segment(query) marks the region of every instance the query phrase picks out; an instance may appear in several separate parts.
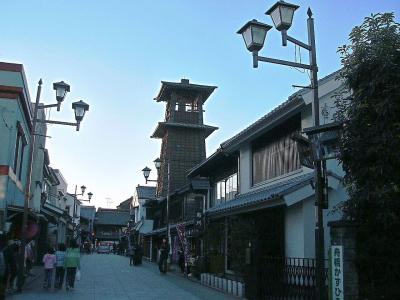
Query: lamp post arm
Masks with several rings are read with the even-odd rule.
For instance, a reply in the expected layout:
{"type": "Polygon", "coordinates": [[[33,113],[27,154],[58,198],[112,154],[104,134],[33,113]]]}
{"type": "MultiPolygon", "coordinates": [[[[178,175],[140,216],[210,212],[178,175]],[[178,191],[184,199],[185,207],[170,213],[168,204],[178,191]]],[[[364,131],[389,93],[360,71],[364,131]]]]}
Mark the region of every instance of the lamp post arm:
{"type": "Polygon", "coordinates": [[[260,56],[255,52],[253,54],[253,67],[257,69],[258,65],[256,62],[257,61],[261,61],[276,64],[284,65],[293,67],[306,69],[311,70],[312,70],[313,67],[310,65],[283,60],[260,56]]]}
{"type": "Polygon", "coordinates": [[[58,102],[57,104],[42,105],[38,108],[42,109],[55,107],[58,107],[59,106],[58,102]]]}
{"type": "Polygon", "coordinates": [[[76,126],[79,124],[77,123],[68,122],[58,121],[48,120],[36,119],[36,122],[42,123],[55,124],[63,125],[76,126]]]}
{"type": "Polygon", "coordinates": [[[294,44],[295,44],[309,51],[313,50],[311,46],[300,41],[288,35],[287,34],[286,39],[294,44]]]}

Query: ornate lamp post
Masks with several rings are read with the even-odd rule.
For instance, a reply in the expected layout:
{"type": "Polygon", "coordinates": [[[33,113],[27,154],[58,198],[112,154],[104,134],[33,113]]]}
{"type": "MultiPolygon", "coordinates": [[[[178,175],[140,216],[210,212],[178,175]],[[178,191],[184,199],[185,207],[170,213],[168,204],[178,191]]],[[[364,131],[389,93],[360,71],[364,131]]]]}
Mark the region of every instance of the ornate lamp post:
{"type": "Polygon", "coordinates": [[[73,103],[73,108],[75,111],[75,115],[82,116],[79,120],[76,118],[77,123],[73,123],[38,119],[38,110],[47,108],[56,107],[59,112],[61,105],[70,89],[70,86],[63,81],[54,83],[53,88],[56,92],[56,104],[45,105],[39,106],[42,86],[42,81],[40,78],[38,85],[32,121],[32,138],[29,147],[27,178],[25,187],[24,206],[21,234],[21,250],[18,259],[19,269],[17,285],[20,292],[22,289],[24,278],[24,267],[26,239],[25,233],[27,225],[28,216],[29,202],[33,195],[31,195],[31,189],[33,165],[36,136],[36,127],[37,123],[45,123],[65,125],[76,126],[76,130],[79,131],[80,123],[82,121],[85,111],[89,110],[89,106],[85,103],[76,102],[75,107],[73,103]],[[84,111],[82,115],[82,110],[84,111]]]}
{"type": "Polygon", "coordinates": [[[77,238],[77,226],[78,228],[77,219],[77,206],[76,202],[79,200],[80,201],[86,201],[90,202],[93,196],[93,193],[90,192],[86,195],[88,195],[88,199],[78,199],[77,196],[82,196],[84,195],[86,190],[86,186],[83,185],[79,188],[81,188],[81,193],[79,194],[77,194],[77,185],[75,186],[74,201],[73,215],[74,229],[74,238],[77,238]]]}
{"type": "MultiPolygon", "coordinates": [[[[166,208],[167,237],[168,243],[170,243],[170,239],[169,212],[169,202],[170,182],[170,166],[168,161],[167,168],[167,194],[166,201],[167,199],[166,208]]],[[[151,170],[151,169],[147,167],[145,167],[142,171],[144,176],[146,180],[146,185],[148,181],[155,182],[159,182],[156,180],[149,180],[148,178],[150,174],[151,170]]],[[[159,157],[154,160],[154,164],[158,172],[159,172],[161,167],[162,161],[159,157]]]]}
{"type": "MultiPolygon", "coordinates": [[[[313,105],[314,127],[320,126],[319,113],[318,82],[317,74],[318,70],[316,58],[316,52],[314,26],[311,9],[309,7],[307,13],[308,43],[304,43],[288,35],[287,30],[291,27],[293,19],[294,12],[299,6],[282,1],[278,1],[265,13],[271,16],[273,22],[276,29],[281,32],[282,38],[282,45],[287,47],[287,41],[291,42],[309,51],[309,64],[305,64],[289,61],[260,56],[257,53],[262,49],[266,35],[271,26],[253,20],[245,24],[237,33],[242,35],[246,46],[253,56],[253,67],[257,69],[259,61],[307,69],[311,71],[311,88],[313,91],[313,105]]],[[[322,164],[321,160],[314,160],[314,173],[317,213],[315,229],[315,246],[317,266],[317,272],[316,276],[318,296],[317,299],[326,299],[326,293],[324,265],[324,255],[325,251],[324,242],[323,214],[324,202],[323,198],[324,182],[322,175],[322,164]]],[[[313,144],[318,145],[318,135],[313,136],[313,144]]]]}

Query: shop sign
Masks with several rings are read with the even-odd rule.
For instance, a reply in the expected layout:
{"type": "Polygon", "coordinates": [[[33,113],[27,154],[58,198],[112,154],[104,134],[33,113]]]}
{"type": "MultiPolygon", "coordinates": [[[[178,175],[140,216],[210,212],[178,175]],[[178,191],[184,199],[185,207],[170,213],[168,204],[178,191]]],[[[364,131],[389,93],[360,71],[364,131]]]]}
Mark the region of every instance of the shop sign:
{"type": "Polygon", "coordinates": [[[344,270],[343,265],[343,246],[331,246],[329,254],[329,300],[344,300],[344,294],[343,273],[344,270]]]}

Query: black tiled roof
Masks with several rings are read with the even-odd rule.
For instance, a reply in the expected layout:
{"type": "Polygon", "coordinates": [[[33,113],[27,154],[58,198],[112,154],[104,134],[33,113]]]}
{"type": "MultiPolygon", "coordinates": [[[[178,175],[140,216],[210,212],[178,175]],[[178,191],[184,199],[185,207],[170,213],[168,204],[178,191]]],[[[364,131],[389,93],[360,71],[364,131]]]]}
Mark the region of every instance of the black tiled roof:
{"type": "Polygon", "coordinates": [[[126,226],[130,219],[130,212],[127,210],[109,209],[105,209],[99,208],[97,212],[96,213],[95,224],[100,225],[117,225],[126,226]]]}
{"type": "Polygon", "coordinates": [[[80,217],[87,219],[93,219],[95,218],[96,210],[95,206],[81,206],[80,209],[80,217]]]}
{"type": "Polygon", "coordinates": [[[130,209],[130,206],[132,202],[133,198],[132,195],[131,197],[121,202],[117,207],[117,208],[122,209],[130,209]]]}
{"type": "Polygon", "coordinates": [[[182,79],[181,82],[173,82],[161,81],[162,85],[160,90],[158,94],[154,99],[158,102],[163,101],[167,101],[170,97],[172,91],[177,90],[183,90],[190,91],[198,93],[203,93],[204,97],[203,101],[204,103],[211,94],[217,87],[216,86],[212,86],[195,84],[190,83],[188,79],[182,79]]]}
{"type": "MultiPolygon", "coordinates": [[[[255,132],[263,127],[267,124],[276,116],[282,114],[286,112],[290,106],[296,102],[303,102],[302,97],[305,93],[309,92],[311,90],[308,88],[303,88],[293,94],[285,101],[268,113],[231,138],[221,143],[221,148],[223,149],[239,142],[243,137],[255,132]]],[[[337,77],[339,75],[340,69],[318,80],[318,85],[321,85],[330,80],[337,77]]]]}
{"type": "Polygon", "coordinates": [[[310,172],[299,176],[291,177],[287,179],[265,187],[245,194],[240,195],[236,198],[219,205],[217,205],[207,210],[207,213],[211,215],[214,214],[226,213],[237,210],[247,207],[262,204],[268,201],[277,199],[299,188],[304,186],[309,183],[313,179],[314,173],[310,172]]]}
{"type": "Polygon", "coordinates": [[[175,122],[159,122],[158,125],[155,130],[151,136],[151,138],[161,138],[165,135],[167,128],[167,127],[178,128],[190,129],[201,130],[205,132],[205,137],[207,137],[214,131],[218,129],[218,127],[208,125],[200,124],[183,123],[175,122]]]}
{"type": "Polygon", "coordinates": [[[136,188],[139,200],[140,199],[144,199],[155,200],[156,198],[156,187],[150,186],[142,186],[138,185],[136,188]]]}

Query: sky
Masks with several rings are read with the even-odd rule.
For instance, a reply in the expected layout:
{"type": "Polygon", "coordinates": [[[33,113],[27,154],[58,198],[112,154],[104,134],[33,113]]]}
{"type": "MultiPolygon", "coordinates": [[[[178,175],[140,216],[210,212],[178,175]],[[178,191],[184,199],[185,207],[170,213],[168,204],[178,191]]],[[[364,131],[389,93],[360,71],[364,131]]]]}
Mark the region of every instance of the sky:
{"type": "MultiPolygon", "coordinates": [[[[51,167],[60,169],[68,184],[68,191],[72,193],[76,185],[85,185],[94,195],[91,204],[100,207],[114,207],[131,196],[136,186],[145,182],[141,171],[146,165],[153,169],[150,178],[155,179],[154,159],[160,155],[161,141],[150,137],[158,122],[163,121],[165,105],[154,101],[163,81],[176,81],[186,77],[192,83],[219,86],[206,102],[204,116],[206,124],[219,127],[207,140],[207,156],[213,153],[221,143],[246,127],[281,103],[297,90],[291,85],[309,85],[308,74],[289,67],[260,63],[258,69],[252,69],[252,55],[246,50],[243,39],[235,32],[249,20],[254,19],[273,25],[271,19],[264,13],[276,2],[267,0],[209,0],[195,1],[173,0],[159,1],[117,0],[113,1],[97,0],[3,0],[0,4],[0,61],[22,63],[26,72],[31,98],[35,98],[38,79],[43,78],[42,102],[49,104],[56,102],[51,83],[63,80],[72,86],[59,112],[53,110],[48,113],[51,120],[74,121],[71,103],[81,99],[90,105],[79,132],[70,126],[49,125],[46,146],[49,150],[51,167]]],[[[394,12],[399,21],[400,0],[297,0],[290,3],[301,6],[295,13],[293,24],[288,34],[307,43],[306,8],[311,7],[315,21],[317,56],[320,79],[341,67],[337,47],[347,43],[351,29],[372,13],[394,12]]],[[[265,45],[259,55],[289,60],[295,60],[295,47],[291,44],[282,48],[279,31],[273,29],[268,32],[265,45]]],[[[308,53],[302,50],[300,54],[303,63],[308,61],[308,53]]]]}

